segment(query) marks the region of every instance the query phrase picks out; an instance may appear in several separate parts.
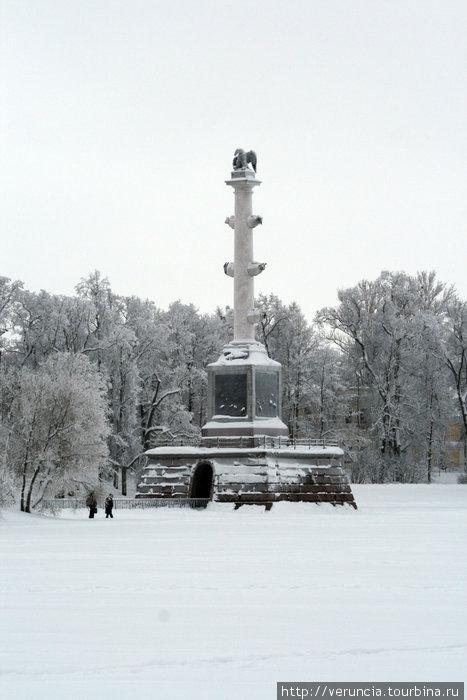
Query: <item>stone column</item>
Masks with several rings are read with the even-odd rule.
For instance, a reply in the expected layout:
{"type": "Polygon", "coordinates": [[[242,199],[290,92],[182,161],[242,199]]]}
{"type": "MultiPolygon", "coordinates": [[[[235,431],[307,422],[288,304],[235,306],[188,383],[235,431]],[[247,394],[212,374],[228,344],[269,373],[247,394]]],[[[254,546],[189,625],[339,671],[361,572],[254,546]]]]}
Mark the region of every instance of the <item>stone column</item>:
{"type": "Polygon", "coordinates": [[[269,357],[263,344],[255,340],[255,326],[261,315],[254,307],[254,277],[263,271],[266,263],[255,262],[253,258],[253,229],[262,222],[262,216],[252,215],[252,200],[253,188],[261,183],[255,176],[255,172],[246,166],[232,172],[231,179],[225,182],[234,189],[235,205],[235,214],[224,221],[234,230],[234,261],[224,263],[224,274],[234,278],[234,340],[225,346],[217,362],[210,363],[207,368],[209,378],[208,391],[208,420],[202,429],[202,437],[208,439],[221,437],[288,436],[288,431],[281,418],[280,364],[269,357]]]}
{"type": "Polygon", "coordinates": [[[255,342],[255,324],[257,320],[254,308],[254,278],[248,271],[248,265],[253,262],[253,229],[249,224],[249,218],[252,214],[252,200],[253,188],[261,183],[255,176],[253,171],[246,169],[232,172],[232,179],[225,182],[234,188],[235,202],[234,229],[235,233],[234,252],[234,342],[243,342],[250,343],[255,342]]]}

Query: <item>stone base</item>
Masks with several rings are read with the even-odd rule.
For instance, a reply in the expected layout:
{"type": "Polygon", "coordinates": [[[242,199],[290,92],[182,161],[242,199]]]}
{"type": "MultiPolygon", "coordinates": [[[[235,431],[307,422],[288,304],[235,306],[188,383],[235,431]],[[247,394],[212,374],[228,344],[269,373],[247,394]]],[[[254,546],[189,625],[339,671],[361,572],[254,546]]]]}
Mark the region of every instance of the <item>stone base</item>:
{"type": "Polygon", "coordinates": [[[237,505],[250,504],[266,505],[279,501],[302,501],[318,503],[347,504],[357,507],[349,484],[341,464],[342,450],[336,447],[293,448],[289,447],[264,449],[258,448],[162,447],[147,451],[149,462],[143,472],[136,498],[162,498],[175,499],[194,498],[233,503],[237,505]]]}
{"type": "MultiPolygon", "coordinates": [[[[256,180],[256,174],[251,168],[247,167],[237,170],[231,171],[231,179],[234,180],[243,179],[256,180]]],[[[256,184],[260,184],[258,180],[256,184]]]]}
{"type": "Polygon", "coordinates": [[[255,436],[259,435],[276,436],[288,436],[288,430],[280,417],[280,398],[281,394],[280,379],[281,367],[279,363],[269,358],[264,345],[254,340],[237,340],[225,346],[218,360],[208,365],[208,421],[202,428],[202,437],[232,436],[255,436]],[[222,396],[222,401],[216,401],[217,384],[221,381],[226,381],[230,376],[233,384],[222,396]],[[265,381],[266,375],[272,383],[263,395],[258,390],[258,382],[265,381]],[[240,404],[242,411],[228,415],[228,411],[220,405],[230,403],[236,407],[240,404]],[[268,400],[274,402],[274,410],[268,413],[268,400]],[[242,392],[236,392],[240,379],[244,384],[242,392]]]}
{"type": "Polygon", "coordinates": [[[203,437],[238,437],[243,436],[247,437],[262,436],[279,436],[288,437],[288,431],[287,426],[278,418],[267,419],[252,421],[237,422],[231,421],[210,421],[203,426],[201,433],[203,437]]]}

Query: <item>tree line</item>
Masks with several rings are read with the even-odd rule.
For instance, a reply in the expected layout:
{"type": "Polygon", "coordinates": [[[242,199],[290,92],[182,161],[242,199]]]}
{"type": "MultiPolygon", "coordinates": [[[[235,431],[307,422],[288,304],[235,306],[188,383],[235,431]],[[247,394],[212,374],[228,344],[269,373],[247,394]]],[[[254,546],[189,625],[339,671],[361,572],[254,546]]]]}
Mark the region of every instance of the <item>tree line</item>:
{"type": "MultiPolygon", "coordinates": [[[[216,359],[232,335],[232,310],[217,308],[213,314],[200,314],[194,306],[176,301],[163,311],[151,301],[117,295],[98,271],[79,282],[74,297],[27,291],[21,283],[0,277],[0,497],[4,502],[18,497],[22,510],[30,511],[52,496],[80,493],[110,479],[116,479],[142,465],[144,453],[164,434],[197,438],[206,419],[207,390],[206,365],[216,359]]],[[[465,464],[467,424],[466,395],[467,379],[466,306],[453,289],[438,281],[434,273],[407,274],[383,272],[376,281],[365,281],[338,293],[339,305],[319,311],[313,324],[308,323],[297,303],[285,304],[273,294],[256,299],[263,318],[257,327],[257,338],[283,367],[282,395],[283,417],[293,439],[310,436],[341,441],[355,481],[428,480],[435,465],[442,465],[446,423],[455,416],[463,425],[465,464]]]]}

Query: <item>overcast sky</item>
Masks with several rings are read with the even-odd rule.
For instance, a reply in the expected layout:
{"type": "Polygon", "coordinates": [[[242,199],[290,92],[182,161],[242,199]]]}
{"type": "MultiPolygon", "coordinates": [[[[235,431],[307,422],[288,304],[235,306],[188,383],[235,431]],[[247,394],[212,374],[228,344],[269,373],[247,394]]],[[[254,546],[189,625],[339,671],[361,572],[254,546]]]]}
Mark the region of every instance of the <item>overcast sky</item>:
{"type": "Polygon", "coordinates": [[[255,279],[257,292],[273,292],[286,302],[296,299],[310,320],[319,308],[337,303],[336,289],[377,277],[381,270],[436,270],[440,279],[454,285],[466,298],[467,216],[467,4],[462,0],[228,0],[1,0],[2,150],[0,275],[22,280],[29,289],[72,295],[77,281],[97,268],[108,277],[115,292],[153,299],[162,309],[175,299],[194,303],[202,312],[233,302],[233,281],[223,274],[222,264],[233,257],[233,231],[223,222],[233,211],[233,191],[227,185],[234,148],[254,149],[258,156],[258,176],[263,184],[254,191],[254,212],[264,216],[264,225],[255,229],[255,259],[269,263],[264,273],[255,279]]]}

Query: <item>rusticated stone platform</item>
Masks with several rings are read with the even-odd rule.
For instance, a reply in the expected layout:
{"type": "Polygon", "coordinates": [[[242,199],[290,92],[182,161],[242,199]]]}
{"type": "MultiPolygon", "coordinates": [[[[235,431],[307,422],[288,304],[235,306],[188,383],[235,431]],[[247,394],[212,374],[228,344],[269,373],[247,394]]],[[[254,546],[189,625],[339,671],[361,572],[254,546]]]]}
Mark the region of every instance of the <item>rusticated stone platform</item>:
{"type": "Polygon", "coordinates": [[[158,447],[146,453],[149,459],[138,488],[137,498],[199,498],[239,505],[248,504],[268,505],[278,501],[305,501],[317,503],[346,504],[357,507],[349,484],[341,464],[343,453],[340,448],[332,446],[266,446],[266,440],[263,446],[230,447],[202,446],[158,447]]]}

